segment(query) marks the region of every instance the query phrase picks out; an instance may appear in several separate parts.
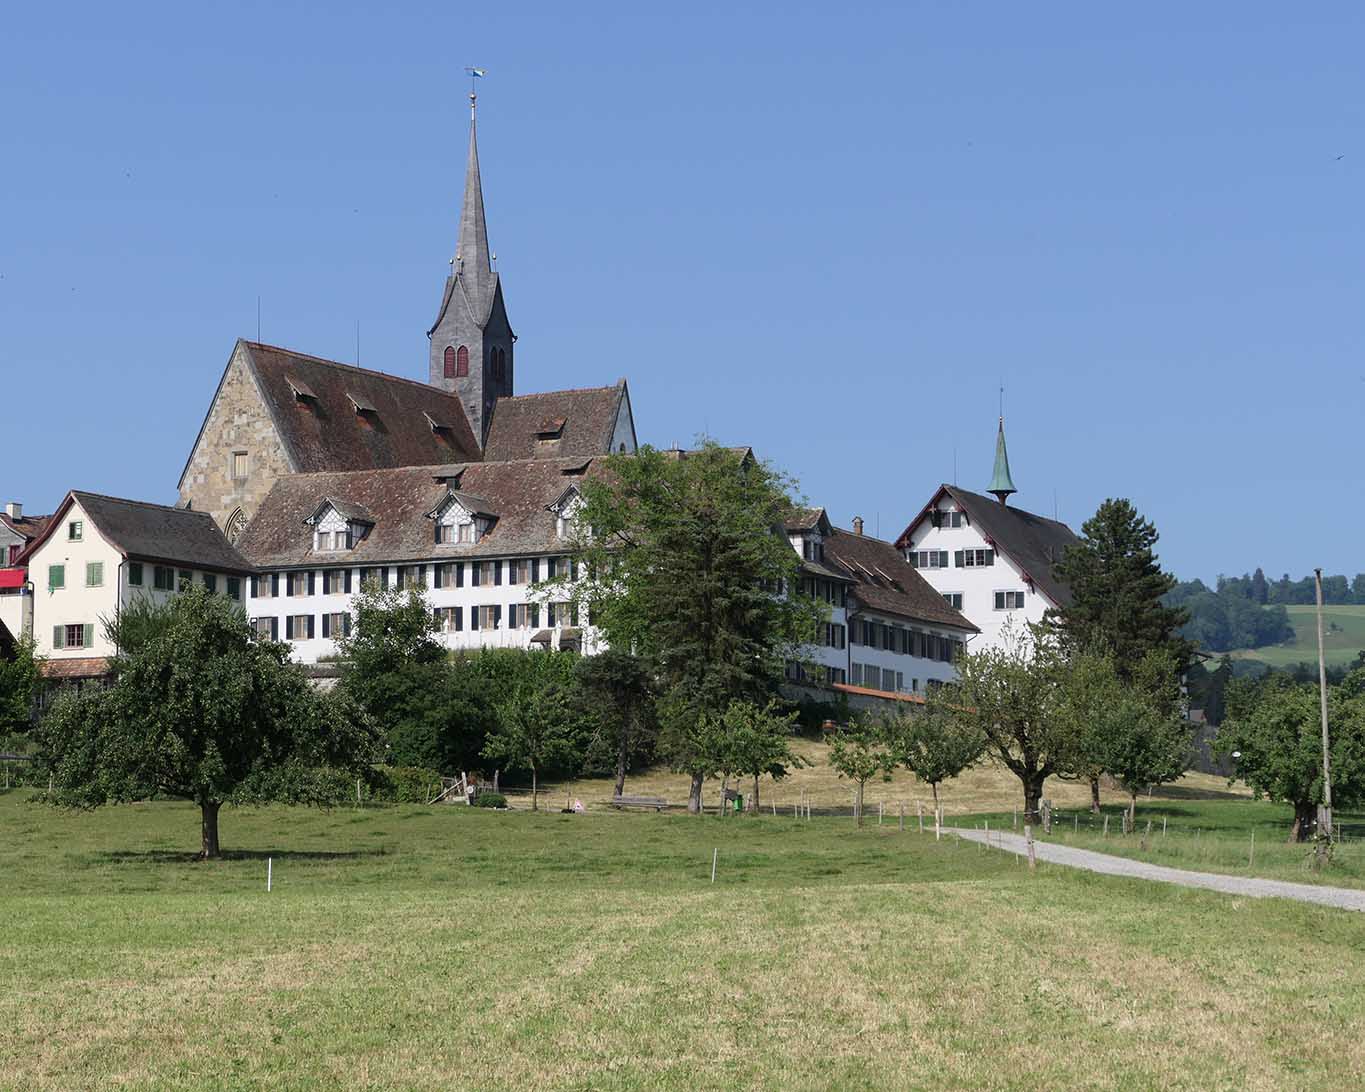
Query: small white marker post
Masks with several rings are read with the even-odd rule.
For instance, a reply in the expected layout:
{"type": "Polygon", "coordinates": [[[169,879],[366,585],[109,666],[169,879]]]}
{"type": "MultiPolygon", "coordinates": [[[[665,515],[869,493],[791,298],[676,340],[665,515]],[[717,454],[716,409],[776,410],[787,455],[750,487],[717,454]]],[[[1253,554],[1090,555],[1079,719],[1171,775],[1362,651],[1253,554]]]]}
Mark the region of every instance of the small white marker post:
{"type": "Polygon", "coordinates": [[[272,890],[273,876],[273,858],[268,857],[267,864],[267,890],[268,894],[272,890]]]}
{"type": "Polygon", "coordinates": [[[1167,829],[1167,817],[1163,815],[1162,836],[1165,838],[1167,829]]]}
{"type": "Polygon", "coordinates": [[[917,801],[918,832],[922,834],[924,829],[923,820],[923,801],[917,801]]]}
{"type": "Polygon", "coordinates": [[[711,874],[711,882],[713,885],[715,881],[718,855],[718,847],[713,849],[713,860],[711,874]]]}
{"type": "Polygon", "coordinates": [[[1251,835],[1251,842],[1249,862],[1249,868],[1254,867],[1255,843],[1255,833],[1253,828],[1251,835]]]}

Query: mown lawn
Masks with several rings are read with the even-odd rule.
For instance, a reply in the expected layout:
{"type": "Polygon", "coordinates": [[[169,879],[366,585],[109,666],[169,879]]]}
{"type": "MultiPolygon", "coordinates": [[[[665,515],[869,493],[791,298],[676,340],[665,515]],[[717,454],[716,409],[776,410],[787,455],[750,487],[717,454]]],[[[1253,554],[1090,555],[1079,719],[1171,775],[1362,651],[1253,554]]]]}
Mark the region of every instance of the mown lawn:
{"type": "Polygon", "coordinates": [[[1365,1081],[1365,936],[1360,915],[1271,900],[1243,900],[1044,867],[1031,876],[1015,857],[883,826],[857,831],[848,819],[489,813],[457,807],[315,812],[281,809],[224,812],[223,839],[232,859],[196,864],[197,814],[182,804],[154,803],[81,814],[55,812],[14,792],[0,796],[0,1087],[19,1089],[449,1089],[1229,1088],[1354,1087],[1365,1081]],[[265,894],[265,856],[274,856],[275,891],[265,894]],[[713,848],[720,849],[717,882],[708,882],[713,848]]]}
{"type": "MultiPolygon", "coordinates": [[[[1294,640],[1289,643],[1235,651],[1230,654],[1235,658],[1261,661],[1273,667],[1291,667],[1299,663],[1317,664],[1316,606],[1311,605],[1287,605],[1286,609],[1295,633],[1294,640]]],[[[1324,657],[1329,666],[1339,666],[1351,663],[1365,646],[1365,604],[1324,605],[1324,657]]]]}

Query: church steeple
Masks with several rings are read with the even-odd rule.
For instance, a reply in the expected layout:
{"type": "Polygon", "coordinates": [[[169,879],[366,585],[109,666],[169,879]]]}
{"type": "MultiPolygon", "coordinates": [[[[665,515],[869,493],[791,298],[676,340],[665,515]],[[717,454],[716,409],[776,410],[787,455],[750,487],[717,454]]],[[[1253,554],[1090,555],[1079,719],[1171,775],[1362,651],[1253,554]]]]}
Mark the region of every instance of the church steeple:
{"type": "Polygon", "coordinates": [[[430,330],[430,382],[459,395],[477,441],[484,444],[496,399],[513,394],[513,335],[506,313],[498,274],[493,268],[493,256],[489,246],[477,145],[476,94],[470,91],[471,120],[465,180],[457,246],[436,322],[430,330]]]}
{"type": "Polygon", "coordinates": [[[1003,415],[999,419],[993,475],[988,491],[994,494],[1002,505],[1006,504],[1008,496],[1016,492],[1010,471],[1003,427],[1003,415]]]}

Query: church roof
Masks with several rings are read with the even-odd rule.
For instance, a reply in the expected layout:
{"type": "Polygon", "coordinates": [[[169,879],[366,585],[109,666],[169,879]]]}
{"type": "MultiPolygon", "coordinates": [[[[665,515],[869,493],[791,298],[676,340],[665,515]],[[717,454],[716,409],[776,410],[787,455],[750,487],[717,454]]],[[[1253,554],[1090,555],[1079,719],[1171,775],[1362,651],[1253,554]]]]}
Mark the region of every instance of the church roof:
{"type": "Polygon", "coordinates": [[[905,559],[895,545],[886,541],[833,527],[824,540],[824,563],[845,572],[857,582],[849,594],[870,609],[910,619],[950,626],[970,632],[978,632],[977,628],[943,598],[905,559]]]}
{"type": "Polygon", "coordinates": [[[1067,525],[1002,503],[992,498],[944,483],[918,516],[909,524],[896,543],[899,548],[908,545],[911,533],[945,494],[951,498],[995,549],[1009,558],[1036,587],[1056,605],[1065,606],[1072,602],[1069,587],[1055,576],[1054,567],[1069,546],[1080,540],[1067,525]]]}
{"type": "Polygon", "coordinates": [[[626,396],[626,383],[623,379],[613,386],[537,393],[500,398],[495,403],[485,448],[485,459],[494,461],[600,455],[609,452],[618,416],[622,411],[626,396]]]}
{"type": "Polygon", "coordinates": [[[557,517],[550,509],[569,484],[599,473],[597,461],[576,458],[482,463],[291,475],[278,479],[237,542],[239,550],[256,565],[264,567],[297,567],[327,564],[366,565],[424,562],[533,553],[564,553],[568,547],[557,535],[557,517]],[[319,557],[312,549],[312,536],[303,523],[327,496],[364,508],[375,520],[370,533],[342,556],[319,557]],[[496,515],[490,528],[477,543],[434,544],[432,513],[450,493],[450,482],[458,474],[459,493],[470,495],[476,506],[496,515]]]}
{"type": "Polygon", "coordinates": [[[330,470],[359,470],[471,461],[479,458],[479,449],[459,397],[428,384],[320,358],[274,346],[242,341],[248,362],[296,472],[306,473],[330,470]]]}

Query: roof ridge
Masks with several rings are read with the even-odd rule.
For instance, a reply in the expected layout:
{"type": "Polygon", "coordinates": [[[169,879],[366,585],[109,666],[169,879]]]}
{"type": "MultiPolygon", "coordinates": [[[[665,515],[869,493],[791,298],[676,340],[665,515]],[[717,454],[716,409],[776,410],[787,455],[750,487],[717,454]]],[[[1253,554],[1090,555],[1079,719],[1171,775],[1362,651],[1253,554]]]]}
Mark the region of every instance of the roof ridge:
{"type": "Polygon", "coordinates": [[[87,497],[123,504],[157,509],[165,511],[189,513],[198,516],[207,516],[212,519],[211,514],[205,511],[188,508],[182,508],[177,505],[167,505],[146,501],[109,495],[87,490],[71,489],[72,496],[87,497]]]}
{"type": "Polygon", "coordinates": [[[347,363],[317,356],[286,347],[242,339],[249,348],[285,353],[309,361],[353,372],[409,384],[427,391],[435,392],[458,402],[458,396],[428,382],[347,363]]]}
{"type": "Polygon", "coordinates": [[[876,536],[856,532],[850,529],[832,525],[832,529],[837,532],[848,536],[855,539],[860,539],[886,545],[898,550],[894,542],[895,541],[882,539],[876,536]]]}
{"type": "Polygon", "coordinates": [[[618,383],[602,386],[574,388],[564,388],[559,390],[531,392],[525,394],[502,396],[496,401],[508,401],[566,394],[589,393],[595,393],[605,391],[616,391],[621,389],[618,383]]]}

